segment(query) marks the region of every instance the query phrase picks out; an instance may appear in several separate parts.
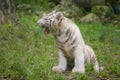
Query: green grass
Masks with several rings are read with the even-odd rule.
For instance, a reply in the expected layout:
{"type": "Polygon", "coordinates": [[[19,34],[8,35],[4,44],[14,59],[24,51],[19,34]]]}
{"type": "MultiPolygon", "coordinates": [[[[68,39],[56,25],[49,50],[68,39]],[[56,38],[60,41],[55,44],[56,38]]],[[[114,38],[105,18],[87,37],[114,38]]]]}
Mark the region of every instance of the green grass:
{"type": "Polygon", "coordinates": [[[71,72],[61,73],[53,73],[51,70],[52,66],[56,65],[57,63],[57,50],[56,50],[54,38],[53,39],[52,35],[45,36],[41,27],[40,28],[37,24],[38,17],[34,15],[25,15],[27,14],[21,12],[19,14],[21,25],[16,26],[11,24],[7,24],[3,26],[0,27],[0,79],[3,78],[7,78],[21,80],[71,80],[87,80],[106,79],[110,79],[114,80],[120,78],[120,31],[120,27],[109,24],[103,25],[99,23],[91,23],[93,24],[82,23],[76,22],[80,29],[84,39],[86,43],[93,47],[94,50],[98,59],[100,66],[101,66],[105,67],[104,71],[103,71],[99,73],[95,73],[92,67],[92,65],[86,65],[86,73],[84,74],[72,74],[71,72]]]}

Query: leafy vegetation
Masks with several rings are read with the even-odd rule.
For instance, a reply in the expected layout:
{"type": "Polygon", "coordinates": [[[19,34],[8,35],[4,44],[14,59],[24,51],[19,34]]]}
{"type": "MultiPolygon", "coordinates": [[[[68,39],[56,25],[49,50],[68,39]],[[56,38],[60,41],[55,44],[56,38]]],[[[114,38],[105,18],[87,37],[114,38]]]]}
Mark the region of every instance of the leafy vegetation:
{"type": "Polygon", "coordinates": [[[104,70],[99,73],[95,73],[93,69],[91,64],[86,64],[86,73],[84,74],[73,74],[69,71],[68,71],[64,73],[53,73],[51,70],[52,66],[56,65],[57,63],[57,52],[54,39],[52,35],[45,36],[43,32],[42,28],[37,25],[37,21],[39,17],[33,14],[27,14],[26,15],[24,11],[23,12],[19,12],[19,17],[21,25],[6,24],[6,25],[0,27],[0,75],[0,79],[4,78],[7,79],[7,78],[19,80],[87,80],[106,79],[112,79],[112,80],[116,79],[120,79],[120,52],[120,28],[117,26],[110,24],[106,24],[104,25],[100,23],[93,23],[89,24],[85,23],[81,23],[77,21],[76,22],[80,29],[84,39],[86,43],[92,46],[95,52],[99,62],[100,66],[104,66],[104,70]]]}

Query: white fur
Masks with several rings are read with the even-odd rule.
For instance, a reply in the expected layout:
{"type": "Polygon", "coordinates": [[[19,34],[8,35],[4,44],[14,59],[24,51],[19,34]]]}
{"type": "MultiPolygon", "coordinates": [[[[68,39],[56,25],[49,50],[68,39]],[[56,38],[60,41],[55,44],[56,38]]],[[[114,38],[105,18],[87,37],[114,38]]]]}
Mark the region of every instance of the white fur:
{"type": "Polygon", "coordinates": [[[58,12],[54,11],[45,16],[37,22],[41,25],[40,26],[46,27],[50,29],[50,27],[52,31],[53,29],[53,32],[52,33],[55,38],[58,50],[58,57],[59,55],[58,61],[59,61],[57,66],[54,66],[52,69],[52,71],[57,72],[64,72],[67,68],[67,64],[71,62],[72,61],[74,61],[74,66],[72,70],[72,72],[84,73],[85,71],[85,62],[89,62],[87,63],[93,62],[95,71],[98,72],[99,72],[99,67],[97,59],[92,48],[89,46],[85,44],[80,31],[76,24],[69,19],[64,16],[63,15],[61,12],[58,12]],[[69,33],[67,36],[67,32],[71,33],[69,37],[69,33]],[[55,22],[51,24],[50,23],[50,22],[51,21],[55,22]],[[46,20],[50,20],[50,21],[46,21],[46,20]]]}
{"type": "MultiPolygon", "coordinates": [[[[63,34],[61,36],[57,37],[56,43],[57,41],[64,42],[66,39],[66,31],[69,27],[73,32],[75,32],[73,37],[74,37],[75,39],[76,37],[78,42],[75,44],[71,46],[67,46],[71,43],[69,41],[68,43],[61,45],[65,47],[63,48],[65,52],[65,53],[59,50],[58,52],[59,54],[59,62],[58,66],[53,67],[52,70],[55,72],[64,72],[66,70],[67,66],[67,58],[68,57],[71,57],[69,58],[74,60],[74,66],[72,70],[72,72],[84,73],[85,71],[85,61],[90,62],[88,63],[92,62],[92,58],[96,58],[94,52],[91,47],[90,47],[86,45],[85,44],[79,29],[73,22],[66,18],[62,21],[62,22],[60,26],[57,27],[60,27],[63,32],[62,32],[63,34]],[[74,46],[75,46],[75,51],[73,52],[71,52],[71,47],[74,46]],[[67,55],[67,57],[65,57],[64,55],[67,55]],[[89,56],[90,55],[92,56],[89,56]]],[[[94,68],[96,72],[99,72],[99,66],[97,61],[93,64],[95,65],[94,68]]],[[[59,46],[59,45],[60,44],[56,45],[59,46]]]]}
{"type": "Polygon", "coordinates": [[[58,56],[59,54],[59,62],[58,66],[55,66],[51,69],[55,72],[64,72],[66,70],[67,64],[67,60],[64,56],[63,52],[60,50],[59,50],[58,54],[59,52],[58,56]]]}

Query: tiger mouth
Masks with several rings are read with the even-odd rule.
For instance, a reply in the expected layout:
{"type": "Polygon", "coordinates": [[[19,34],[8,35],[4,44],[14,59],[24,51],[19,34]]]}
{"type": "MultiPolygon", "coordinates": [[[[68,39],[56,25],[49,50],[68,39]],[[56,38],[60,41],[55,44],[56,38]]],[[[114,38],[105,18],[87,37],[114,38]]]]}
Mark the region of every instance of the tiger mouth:
{"type": "Polygon", "coordinates": [[[45,27],[47,28],[44,28],[44,34],[47,35],[51,32],[50,31],[49,28],[45,27]]]}

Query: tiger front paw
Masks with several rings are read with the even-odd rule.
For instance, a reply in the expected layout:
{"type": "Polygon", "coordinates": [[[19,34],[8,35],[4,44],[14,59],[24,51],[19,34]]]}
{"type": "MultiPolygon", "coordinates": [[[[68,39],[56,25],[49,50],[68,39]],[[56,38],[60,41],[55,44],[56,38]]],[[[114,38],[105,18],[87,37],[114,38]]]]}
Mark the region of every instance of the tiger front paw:
{"type": "Polygon", "coordinates": [[[64,72],[65,70],[65,68],[58,66],[54,66],[52,69],[53,72],[64,72]]]}
{"type": "Polygon", "coordinates": [[[83,74],[85,71],[85,69],[78,68],[74,67],[72,70],[72,73],[79,73],[83,74]]]}

